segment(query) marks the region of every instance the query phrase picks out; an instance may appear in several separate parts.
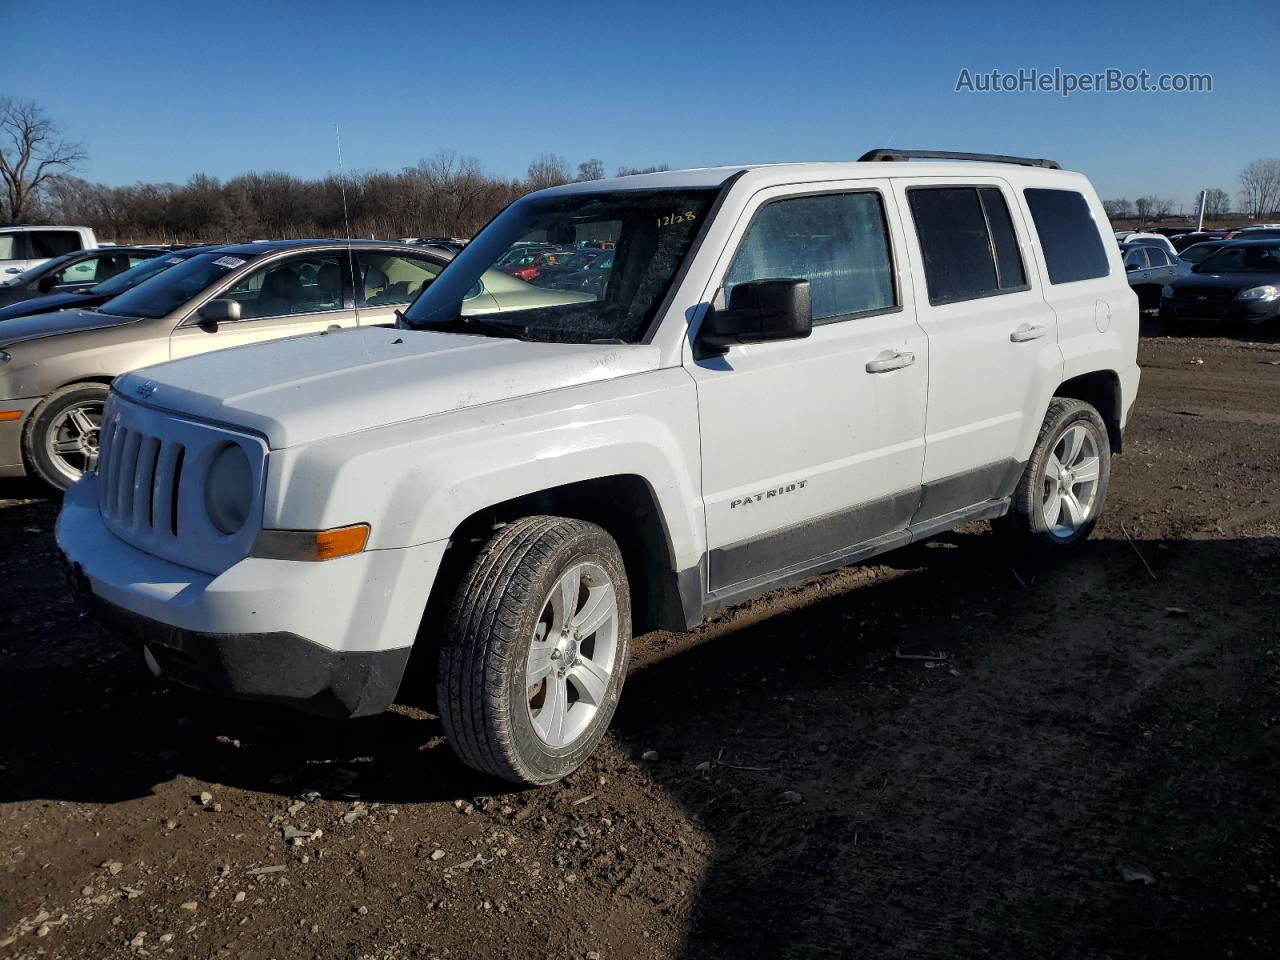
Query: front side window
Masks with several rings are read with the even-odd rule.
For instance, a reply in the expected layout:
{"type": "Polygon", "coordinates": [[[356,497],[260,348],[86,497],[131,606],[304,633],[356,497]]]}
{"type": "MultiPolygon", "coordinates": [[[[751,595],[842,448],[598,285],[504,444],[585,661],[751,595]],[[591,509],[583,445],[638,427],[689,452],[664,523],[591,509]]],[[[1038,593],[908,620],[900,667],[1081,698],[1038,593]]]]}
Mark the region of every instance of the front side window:
{"type": "Polygon", "coordinates": [[[1110,273],[1106,251],[1085,197],[1077,191],[1033,188],[1023,191],[1039,237],[1051,285],[1103,277],[1110,273]]]}
{"type": "Polygon", "coordinates": [[[357,253],[356,288],[362,295],[361,304],[372,306],[404,304],[410,302],[422,288],[440,273],[442,266],[434,261],[394,254],[361,251],[357,253]]]}
{"type": "Polygon", "coordinates": [[[275,261],[252,273],[221,294],[221,298],[236,300],[241,304],[241,319],[249,319],[307,314],[337,310],[343,307],[341,257],[337,251],[275,261]]]}
{"type": "Polygon", "coordinates": [[[1026,277],[1008,207],[1000,190],[994,187],[916,187],[906,191],[922,254],[930,304],[939,305],[1026,289],[1026,277]]]}
{"type": "Polygon", "coordinates": [[[456,329],[460,331],[504,336],[503,327],[522,338],[563,342],[640,342],[646,336],[719,191],[715,188],[696,189],[577,192],[528,197],[511,205],[470,243],[408,309],[404,323],[415,328],[456,329]],[[608,269],[581,254],[612,244],[608,269]]]}
{"type": "Polygon", "coordinates": [[[1146,269],[1147,265],[1145,250],[1141,247],[1134,247],[1126,251],[1124,259],[1126,269],[1132,267],[1138,269],[1146,269]]]}
{"type": "Polygon", "coordinates": [[[783,278],[810,280],[813,320],[818,321],[891,308],[897,305],[890,248],[882,199],[877,192],[862,192],[789,198],[768,203],[756,215],[725,278],[724,291],[726,302],[734,285],[752,280],[783,278]]]}

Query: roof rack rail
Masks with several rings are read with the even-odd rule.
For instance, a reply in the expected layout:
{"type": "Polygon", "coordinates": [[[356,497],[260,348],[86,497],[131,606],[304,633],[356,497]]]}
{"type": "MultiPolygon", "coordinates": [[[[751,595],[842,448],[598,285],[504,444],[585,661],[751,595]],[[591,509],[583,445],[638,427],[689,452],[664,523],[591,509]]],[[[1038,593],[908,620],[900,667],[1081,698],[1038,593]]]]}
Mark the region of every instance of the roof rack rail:
{"type": "Polygon", "coordinates": [[[888,148],[877,148],[866,152],[859,158],[859,162],[874,161],[904,161],[912,159],[936,159],[959,160],[1002,163],[1053,169],[1061,169],[1059,163],[1053,160],[991,154],[927,150],[908,150],[888,148]]]}

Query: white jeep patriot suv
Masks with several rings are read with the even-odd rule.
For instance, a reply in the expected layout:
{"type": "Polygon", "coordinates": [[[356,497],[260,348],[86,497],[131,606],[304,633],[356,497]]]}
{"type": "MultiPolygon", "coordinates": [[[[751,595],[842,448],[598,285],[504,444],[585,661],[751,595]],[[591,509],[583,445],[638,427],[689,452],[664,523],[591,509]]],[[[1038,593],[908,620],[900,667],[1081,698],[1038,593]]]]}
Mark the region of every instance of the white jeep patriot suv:
{"type": "Polygon", "coordinates": [[[1138,388],[1138,308],[1100,203],[1087,180],[1047,160],[876,150],[856,162],[697,169],[566,185],[524,197],[494,219],[390,326],[368,326],[182,359],[118,377],[104,412],[101,460],[67,495],[56,532],[75,583],[100,621],[140,653],[152,671],[197,688],[349,716],[384,711],[396,697],[412,647],[432,645],[439,710],[451,745],[472,767],[522,783],[554,782],[583,762],[604,735],[624,683],[633,633],[692,627],[715,608],[985,517],[1014,545],[1059,555],[1087,537],[1104,504],[1110,469],[1138,388]]]}

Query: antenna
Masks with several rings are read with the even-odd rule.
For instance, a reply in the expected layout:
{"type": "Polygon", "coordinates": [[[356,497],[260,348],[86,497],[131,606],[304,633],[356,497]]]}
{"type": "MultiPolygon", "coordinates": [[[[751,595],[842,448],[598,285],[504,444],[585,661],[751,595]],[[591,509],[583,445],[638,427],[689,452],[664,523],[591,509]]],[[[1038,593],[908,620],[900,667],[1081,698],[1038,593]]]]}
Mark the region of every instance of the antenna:
{"type": "Polygon", "coordinates": [[[349,271],[351,275],[351,283],[353,299],[353,303],[358,303],[359,299],[356,292],[356,268],[354,252],[352,247],[347,198],[345,186],[345,175],[342,155],[339,124],[335,121],[335,137],[337,146],[340,190],[342,199],[345,237],[347,246],[349,271]]]}

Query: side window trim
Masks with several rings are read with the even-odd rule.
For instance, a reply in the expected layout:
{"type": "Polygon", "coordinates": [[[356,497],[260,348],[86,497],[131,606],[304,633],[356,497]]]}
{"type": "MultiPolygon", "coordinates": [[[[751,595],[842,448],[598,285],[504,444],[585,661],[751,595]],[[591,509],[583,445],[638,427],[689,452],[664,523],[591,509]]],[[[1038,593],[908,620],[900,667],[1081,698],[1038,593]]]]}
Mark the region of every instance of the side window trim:
{"type": "Polygon", "coordinates": [[[825,190],[818,192],[800,192],[770,198],[761,203],[752,211],[748,222],[717,280],[713,299],[717,306],[724,307],[724,284],[763,211],[775,204],[797,199],[813,199],[825,197],[870,194],[875,195],[879,203],[885,244],[888,255],[888,275],[894,302],[889,306],[837,314],[812,321],[815,327],[901,312],[903,308],[903,300],[899,282],[898,262],[889,221],[889,205],[886,200],[884,189],[879,186],[868,186],[839,190],[825,190]]]}
{"type": "Polygon", "coordinates": [[[911,228],[915,233],[916,243],[920,250],[922,261],[920,269],[924,279],[926,299],[931,307],[943,306],[1030,291],[1032,288],[1012,212],[1014,208],[1005,195],[1002,187],[994,183],[946,182],[909,186],[903,191],[907,201],[907,211],[911,218],[911,228]],[[969,189],[974,191],[987,233],[987,244],[997,285],[1002,281],[998,257],[995,248],[995,238],[981,193],[985,187],[998,190],[1008,212],[1015,242],[1015,252],[1021,264],[1023,273],[1023,285],[1006,288],[999,287],[985,292],[934,298],[929,294],[927,266],[923,263],[924,249],[915,215],[910,203],[911,192],[941,189],[969,189]]]}

